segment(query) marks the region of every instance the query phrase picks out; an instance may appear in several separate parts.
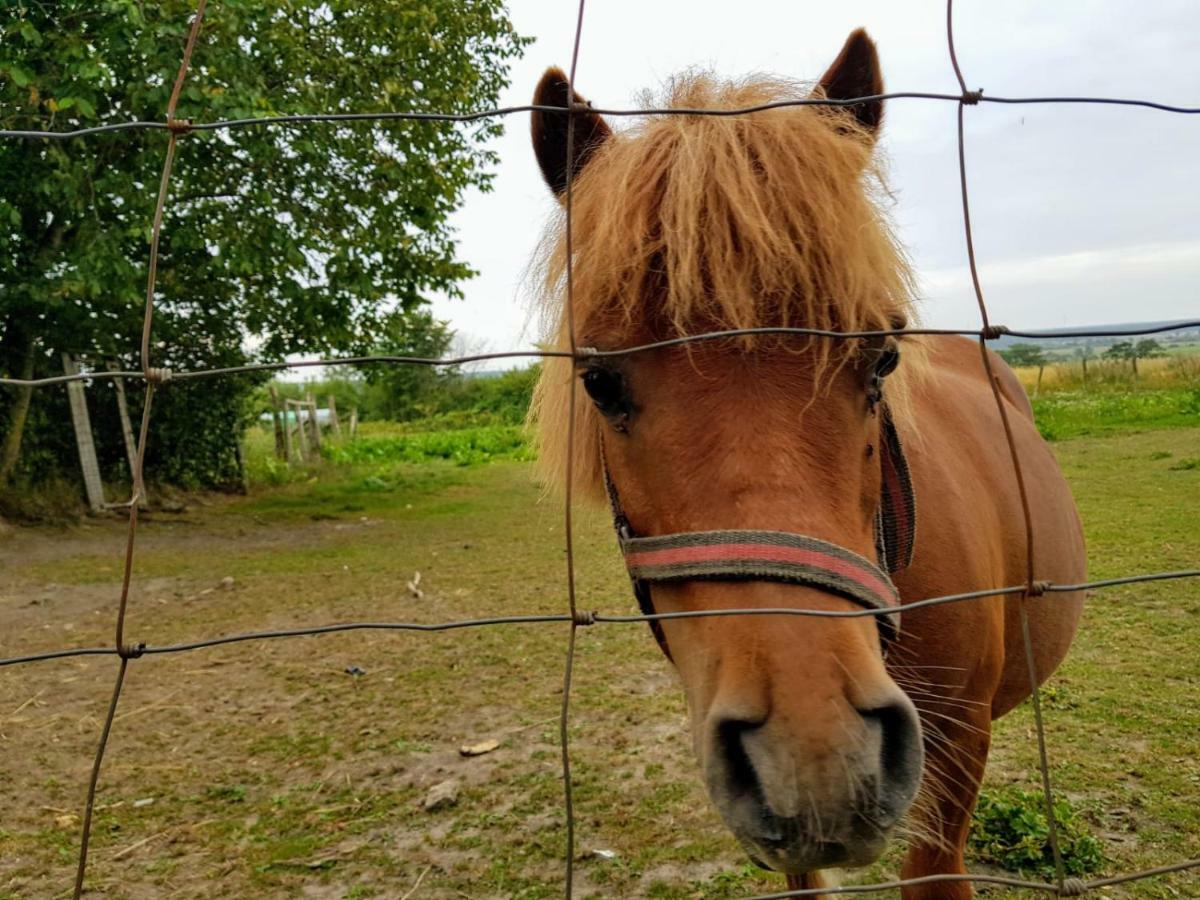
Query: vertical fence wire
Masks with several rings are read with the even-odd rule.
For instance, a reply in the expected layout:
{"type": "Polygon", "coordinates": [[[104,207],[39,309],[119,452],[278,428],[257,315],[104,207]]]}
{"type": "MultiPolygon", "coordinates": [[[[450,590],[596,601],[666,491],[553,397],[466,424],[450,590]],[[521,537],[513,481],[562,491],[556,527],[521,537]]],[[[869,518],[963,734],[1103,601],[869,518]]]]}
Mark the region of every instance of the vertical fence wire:
{"type": "Polygon", "coordinates": [[[167,106],[168,139],[152,224],[140,356],[142,370],[145,377],[144,400],[133,471],[121,589],[115,627],[115,646],[120,657],[116,679],[91,769],[83,819],[73,896],[78,900],[83,893],[97,786],[118,704],[121,696],[129,660],[141,655],[142,647],[128,644],[124,637],[140,503],[144,492],[144,463],[155,384],[164,378],[164,374],[151,368],[150,349],[160,236],[178,138],[182,130],[177,125],[174,115],[201,26],[207,0],[197,0],[197,5],[187,36],[182,58],[167,106]]]}
{"type": "Polygon", "coordinates": [[[585,0],[578,0],[573,44],[567,83],[567,114],[565,186],[566,318],[567,338],[572,359],[568,391],[567,460],[564,472],[564,532],[566,567],[566,586],[570,617],[559,724],[561,761],[566,825],[566,842],[564,884],[565,897],[569,900],[573,895],[575,844],[575,819],[569,733],[569,715],[578,627],[583,623],[577,605],[574,554],[573,521],[575,444],[578,437],[576,427],[577,381],[574,370],[574,361],[578,352],[574,313],[573,174],[574,164],[576,107],[574,89],[585,11],[585,0]]]}
{"type": "Polygon", "coordinates": [[[951,64],[962,94],[956,109],[956,136],[963,225],[970,276],[981,319],[980,352],[983,370],[996,406],[1012,466],[1014,480],[1020,502],[1025,543],[1026,588],[1017,599],[1023,647],[1030,687],[1039,755],[1039,767],[1050,844],[1058,887],[1063,892],[1066,878],[1059,842],[1041,703],[1040,682],[1029,623],[1028,605],[1032,596],[1042,596],[1044,592],[1035,586],[1035,536],[1027,486],[1019,453],[986,341],[991,324],[978,272],[971,221],[968,181],[966,164],[964,112],[968,104],[977,104],[982,91],[969,92],[958,60],[954,37],[953,0],[947,0],[946,11],[947,46],[951,64]]]}

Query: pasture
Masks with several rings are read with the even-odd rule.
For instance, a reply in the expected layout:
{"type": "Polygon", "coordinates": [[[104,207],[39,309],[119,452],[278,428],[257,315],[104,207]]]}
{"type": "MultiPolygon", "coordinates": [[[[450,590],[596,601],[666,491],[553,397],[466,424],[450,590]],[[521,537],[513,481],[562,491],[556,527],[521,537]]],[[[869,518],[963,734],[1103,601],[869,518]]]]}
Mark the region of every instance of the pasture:
{"type": "MultiPolygon", "coordinates": [[[[101,781],[89,872],[91,890],[112,897],[548,897],[560,894],[564,837],[557,725],[566,625],[484,627],[440,634],[362,632],[240,644],[131,662],[101,781]],[[457,802],[431,811],[421,806],[431,787],[447,780],[458,786],[457,802]],[[499,749],[467,759],[458,748],[491,738],[499,749]]],[[[159,645],[217,634],[340,621],[438,621],[498,614],[560,612],[565,608],[561,505],[542,499],[521,442],[500,431],[457,440],[369,434],[334,466],[296,473],[271,469],[257,434],[252,469],[265,483],[243,498],[199,497],[180,513],[151,512],[140,529],[128,626],[130,638],[159,645]],[[406,587],[420,572],[419,595],[406,587]]],[[[1125,586],[1093,594],[1073,652],[1044,695],[1055,787],[1104,846],[1103,872],[1113,874],[1200,856],[1200,664],[1200,594],[1192,581],[1125,586]]],[[[735,897],[782,888],[782,880],[750,867],[708,804],[691,753],[678,685],[644,626],[599,625],[580,630],[570,730],[576,794],[578,896],[735,897]]],[[[112,658],[85,658],[0,669],[0,898],[57,897],[71,885],[87,775],[116,665],[112,658]]],[[[1192,567],[1200,556],[1200,429],[1183,413],[1164,428],[1079,426],[1090,415],[1081,403],[1054,447],[1072,485],[1087,531],[1092,578],[1192,567]]],[[[69,529],[24,528],[0,540],[0,655],[110,642],[125,531],[120,521],[95,521],[69,529]]],[[[577,582],[581,608],[623,612],[635,609],[605,513],[593,511],[576,523],[577,582]]],[[[1038,786],[1032,715],[1026,705],[999,723],[985,789],[1038,786]]],[[[1184,873],[1108,890],[1109,897],[1185,897],[1200,894],[1197,875],[1184,873]]],[[[851,880],[875,880],[895,873],[896,849],[851,880]]]]}

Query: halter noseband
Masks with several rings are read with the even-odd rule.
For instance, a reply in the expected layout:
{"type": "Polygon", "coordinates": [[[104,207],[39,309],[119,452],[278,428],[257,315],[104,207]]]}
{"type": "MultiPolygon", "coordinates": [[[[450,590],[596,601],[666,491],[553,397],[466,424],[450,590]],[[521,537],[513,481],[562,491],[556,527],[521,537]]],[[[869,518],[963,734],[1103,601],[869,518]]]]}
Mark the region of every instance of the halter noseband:
{"type": "MultiPolygon", "coordinates": [[[[747,530],[701,531],[642,537],[633,532],[609,473],[607,460],[601,448],[603,474],[618,538],[638,604],[644,616],[655,614],[650,592],[651,583],[694,580],[771,581],[806,585],[847,598],[865,609],[883,611],[875,616],[884,650],[900,633],[899,595],[888,573],[900,570],[911,562],[915,532],[915,504],[910,475],[896,429],[882,395],[882,380],[898,363],[898,350],[888,346],[875,364],[867,390],[868,407],[872,415],[882,409],[880,443],[881,495],[875,518],[877,564],[852,551],[824,540],[791,532],[747,530]]],[[[660,622],[652,619],[650,627],[666,657],[672,658],[660,622]]]]}

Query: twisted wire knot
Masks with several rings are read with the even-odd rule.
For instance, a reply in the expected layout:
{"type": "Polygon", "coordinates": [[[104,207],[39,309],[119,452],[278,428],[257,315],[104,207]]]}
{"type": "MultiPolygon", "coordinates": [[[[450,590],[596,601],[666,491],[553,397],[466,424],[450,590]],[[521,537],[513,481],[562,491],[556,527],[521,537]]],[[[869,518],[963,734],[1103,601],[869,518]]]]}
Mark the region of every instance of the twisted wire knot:
{"type": "Polygon", "coordinates": [[[964,91],[959,101],[965,105],[976,105],[981,101],[983,94],[983,89],[978,89],[974,91],[964,91]]]}
{"type": "Polygon", "coordinates": [[[1071,877],[1064,880],[1059,887],[1057,892],[1059,896],[1072,897],[1082,896],[1087,892],[1088,888],[1087,883],[1079,878],[1071,877]]]}
{"type": "Polygon", "coordinates": [[[1045,594],[1052,584],[1047,580],[1039,580],[1031,582],[1027,587],[1026,592],[1027,596],[1034,597],[1039,597],[1045,594]]]}
{"type": "Polygon", "coordinates": [[[135,644],[128,643],[118,646],[117,651],[119,657],[126,660],[139,658],[143,655],[146,647],[145,642],[139,642],[135,644]]]}
{"type": "Polygon", "coordinates": [[[981,334],[985,340],[995,340],[1002,336],[1010,333],[1009,327],[1005,325],[988,325],[981,330],[981,334]]]}
{"type": "Polygon", "coordinates": [[[184,119],[172,118],[167,121],[167,128],[172,134],[179,135],[184,135],[190,133],[193,129],[193,121],[190,119],[184,119]]]}
{"type": "Polygon", "coordinates": [[[596,621],[597,611],[586,611],[576,610],[572,615],[572,621],[575,626],[587,626],[594,625],[596,621]]]}
{"type": "Polygon", "coordinates": [[[157,368],[151,367],[146,369],[144,375],[147,381],[156,384],[161,384],[170,380],[173,374],[171,368],[157,368]]]}

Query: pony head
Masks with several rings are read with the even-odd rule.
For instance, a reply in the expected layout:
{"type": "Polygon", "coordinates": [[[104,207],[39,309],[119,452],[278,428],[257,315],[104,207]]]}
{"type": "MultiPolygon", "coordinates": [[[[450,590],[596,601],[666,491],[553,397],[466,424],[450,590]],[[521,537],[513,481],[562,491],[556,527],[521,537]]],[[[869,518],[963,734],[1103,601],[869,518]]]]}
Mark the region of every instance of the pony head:
{"type": "MultiPolygon", "coordinates": [[[[848,331],[896,329],[911,318],[911,274],[877,201],[883,185],[874,150],[883,104],[870,101],[850,107],[788,106],[740,116],[654,116],[618,133],[592,112],[533,115],[533,143],[545,180],[561,199],[570,179],[573,253],[569,302],[566,289],[567,245],[562,227],[553,227],[543,246],[544,302],[557,348],[575,344],[609,350],[707,331],[769,327],[801,327],[848,331]]],[[[606,472],[634,532],[648,536],[719,530],[770,530],[808,536],[875,559],[875,514],[880,504],[882,420],[870,395],[881,355],[897,349],[895,338],[839,339],[744,335],[626,355],[546,363],[534,402],[541,466],[559,484],[567,467],[567,427],[576,428],[573,465],[576,492],[604,502],[606,472]],[[572,378],[583,382],[573,422],[569,417],[572,378]]],[[[913,705],[885,669],[879,629],[874,619],[762,615],[663,620],[660,636],[681,678],[689,707],[694,746],[711,800],[756,863],[790,873],[873,861],[916,794],[922,771],[922,734],[913,705]]],[[[815,95],[837,100],[883,93],[874,43],[857,30],[824,76],[811,88],[765,77],[725,83],[703,73],[689,73],[673,81],[666,104],[679,108],[743,108],[815,95]]],[[[694,578],[654,583],[649,598],[656,612],[786,607],[834,611],[856,609],[851,600],[814,586],[765,580],[694,578]]],[[[551,68],[538,86],[535,104],[566,107],[568,87],[562,72],[551,68]]],[[[908,372],[886,382],[891,414],[901,416],[908,372]]],[[[912,370],[918,342],[905,341],[905,369],[912,370]]]]}

